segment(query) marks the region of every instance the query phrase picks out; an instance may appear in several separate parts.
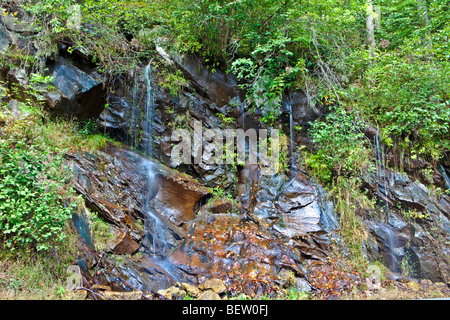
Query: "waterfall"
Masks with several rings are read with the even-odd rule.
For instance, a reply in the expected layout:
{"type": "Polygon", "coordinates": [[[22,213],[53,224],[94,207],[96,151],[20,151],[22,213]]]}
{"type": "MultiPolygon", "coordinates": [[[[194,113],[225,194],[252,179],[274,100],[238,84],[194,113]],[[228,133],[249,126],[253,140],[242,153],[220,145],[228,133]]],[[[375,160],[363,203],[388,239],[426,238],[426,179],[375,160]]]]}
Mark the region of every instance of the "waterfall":
{"type": "Polygon", "coordinates": [[[144,150],[147,155],[152,156],[153,154],[153,126],[154,112],[155,106],[153,93],[152,86],[153,79],[152,68],[152,60],[150,60],[149,64],[145,67],[144,71],[144,75],[146,84],[146,104],[145,106],[146,120],[144,128],[144,135],[147,139],[145,145],[144,150]]]}
{"type": "Polygon", "coordinates": [[[380,142],[378,133],[376,134],[374,139],[375,143],[376,155],[376,161],[377,177],[380,184],[382,180],[383,182],[383,192],[382,192],[385,197],[385,202],[386,216],[388,216],[389,212],[388,191],[387,180],[385,174],[386,176],[386,170],[384,158],[383,153],[383,148],[380,142]]]}
{"type": "Polygon", "coordinates": [[[395,231],[384,225],[381,225],[385,236],[383,240],[384,242],[385,251],[387,255],[388,263],[391,271],[393,272],[397,272],[399,268],[398,267],[397,261],[394,252],[397,240],[395,233],[395,231]]]}
{"type": "Polygon", "coordinates": [[[377,174],[378,178],[381,178],[382,160],[382,152],[381,147],[379,142],[379,138],[378,134],[376,134],[374,139],[375,143],[376,155],[376,162],[377,174]]]}
{"type": "Polygon", "coordinates": [[[449,191],[450,189],[450,179],[446,173],[446,172],[445,168],[441,165],[440,164],[440,168],[445,181],[446,187],[449,191]]]}
{"type": "MultiPolygon", "coordinates": [[[[155,105],[152,84],[153,80],[152,67],[152,60],[145,67],[143,71],[146,86],[145,103],[145,109],[143,113],[144,117],[144,125],[142,125],[144,142],[143,149],[144,153],[152,157],[153,149],[153,122],[155,105]]],[[[140,97],[138,76],[138,72],[134,71],[133,87],[131,97],[133,102],[132,107],[132,111],[129,131],[127,135],[127,144],[134,148],[138,147],[138,140],[140,135],[138,114],[140,109],[139,107],[140,97]]]]}
{"type": "Polygon", "coordinates": [[[294,151],[294,131],[293,118],[292,105],[290,102],[288,105],[289,109],[290,127],[290,148],[291,166],[293,167],[295,166],[294,151]]]}
{"type": "Polygon", "coordinates": [[[143,207],[145,214],[145,221],[144,225],[149,252],[149,257],[154,264],[156,265],[175,281],[179,280],[173,271],[174,266],[169,257],[171,247],[170,242],[167,236],[170,232],[167,226],[164,224],[156,213],[150,201],[154,198],[158,191],[158,181],[154,172],[153,164],[149,161],[144,160],[142,164],[142,173],[146,178],[146,184],[143,190],[144,203],[143,207]]]}
{"type": "Polygon", "coordinates": [[[133,88],[131,93],[132,99],[132,110],[130,126],[129,131],[127,135],[127,144],[135,148],[136,146],[138,127],[137,119],[138,107],[137,109],[138,101],[138,93],[139,91],[137,73],[135,70],[133,77],[133,88]]]}
{"type": "Polygon", "coordinates": [[[245,132],[245,105],[243,104],[241,105],[242,119],[242,128],[245,132]]]}
{"type": "Polygon", "coordinates": [[[165,255],[167,250],[166,239],[164,231],[164,227],[162,223],[155,213],[152,207],[150,202],[153,197],[155,185],[157,183],[155,177],[152,167],[149,163],[144,166],[144,173],[147,177],[146,181],[144,209],[146,215],[145,228],[149,236],[150,246],[150,250],[152,254],[156,254],[165,255]]]}

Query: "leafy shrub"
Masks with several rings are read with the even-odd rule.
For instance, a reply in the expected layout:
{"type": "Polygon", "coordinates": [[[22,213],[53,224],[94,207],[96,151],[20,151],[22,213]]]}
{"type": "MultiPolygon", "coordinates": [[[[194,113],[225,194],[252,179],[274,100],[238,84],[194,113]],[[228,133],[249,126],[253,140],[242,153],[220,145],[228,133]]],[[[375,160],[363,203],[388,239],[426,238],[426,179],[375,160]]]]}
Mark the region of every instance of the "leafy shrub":
{"type": "Polygon", "coordinates": [[[231,68],[238,78],[243,81],[241,88],[247,90],[246,100],[255,107],[263,109],[263,120],[270,120],[270,117],[277,113],[280,107],[283,93],[294,84],[297,76],[303,69],[299,64],[292,60],[293,54],[287,47],[292,43],[292,39],[280,34],[264,43],[256,45],[255,49],[251,54],[251,58],[241,58],[234,61],[231,68]]]}
{"type": "Polygon", "coordinates": [[[335,210],[339,215],[340,233],[347,244],[353,261],[356,265],[360,265],[364,264],[365,258],[362,251],[362,244],[367,238],[367,232],[364,224],[361,218],[364,214],[366,210],[374,208],[374,204],[361,189],[361,180],[355,177],[351,178],[346,178],[339,176],[331,184],[329,196],[334,199],[335,210]]]}
{"type": "Polygon", "coordinates": [[[60,171],[63,165],[62,155],[51,156],[47,150],[39,150],[35,145],[28,145],[26,140],[17,140],[1,137],[0,142],[0,238],[6,246],[13,250],[20,247],[32,247],[39,251],[47,251],[55,244],[64,240],[66,235],[62,231],[67,221],[71,216],[74,203],[67,206],[64,202],[72,192],[64,187],[64,180],[67,176],[67,172],[60,171]]]}
{"type": "Polygon", "coordinates": [[[334,113],[330,113],[324,121],[317,121],[312,123],[311,134],[314,142],[318,147],[317,154],[305,153],[305,163],[317,177],[321,181],[325,183],[330,183],[333,176],[356,176],[369,168],[369,159],[370,151],[367,147],[365,137],[361,130],[363,123],[353,114],[347,112],[343,109],[338,108],[334,113]]]}
{"type": "Polygon", "coordinates": [[[182,92],[183,88],[187,87],[189,83],[188,80],[185,79],[181,70],[177,70],[173,72],[170,72],[166,70],[164,70],[159,73],[160,76],[164,78],[164,80],[158,83],[163,87],[163,88],[168,90],[171,94],[171,95],[176,96],[182,92]]]}

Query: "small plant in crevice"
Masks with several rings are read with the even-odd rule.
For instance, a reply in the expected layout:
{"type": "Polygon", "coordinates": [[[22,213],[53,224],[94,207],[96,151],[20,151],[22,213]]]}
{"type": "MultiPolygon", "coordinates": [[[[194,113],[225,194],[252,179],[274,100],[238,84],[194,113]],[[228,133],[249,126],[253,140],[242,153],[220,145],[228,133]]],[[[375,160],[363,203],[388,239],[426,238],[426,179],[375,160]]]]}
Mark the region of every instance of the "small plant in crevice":
{"type": "Polygon", "coordinates": [[[367,263],[366,258],[363,253],[362,247],[364,242],[368,236],[367,231],[363,223],[362,216],[368,210],[374,208],[374,203],[368,198],[366,194],[359,189],[359,181],[356,179],[347,179],[338,177],[329,190],[329,196],[334,200],[335,210],[339,217],[340,229],[340,233],[349,248],[350,258],[355,268],[360,269],[365,267],[367,263]]]}
{"type": "Polygon", "coordinates": [[[412,259],[411,253],[407,249],[406,251],[400,262],[400,264],[401,274],[405,277],[414,277],[418,276],[415,271],[416,267],[416,266],[412,259]]]}
{"type": "Polygon", "coordinates": [[[184,88],[188,87],[189,82],[184,76],[182,71],[178,69],[172,72],[168,70],[164,69],[157,74],[164,79],[158,83],[163,88],[169,91],[172,96],[178,96],[182,92],[184,88]]]}
{"type": "Polygon", "coordinates": [[[79,122],[79,126],[78,133],[84,136],[87,136],[97,134],[101,134],[103,131],[101,126],[97,123],[95,119],[90,119],[88,120],[79,122]]]}
{"type": "Polygon", "coordinates": [[[418,219],[422,220],[423,219],[430,219],[430,214],[426,212],[423,213],[412,209],[408,209],[410,210],[402,210],[402,214],[404,218],[408,221],[412,221],[418,219]]]}

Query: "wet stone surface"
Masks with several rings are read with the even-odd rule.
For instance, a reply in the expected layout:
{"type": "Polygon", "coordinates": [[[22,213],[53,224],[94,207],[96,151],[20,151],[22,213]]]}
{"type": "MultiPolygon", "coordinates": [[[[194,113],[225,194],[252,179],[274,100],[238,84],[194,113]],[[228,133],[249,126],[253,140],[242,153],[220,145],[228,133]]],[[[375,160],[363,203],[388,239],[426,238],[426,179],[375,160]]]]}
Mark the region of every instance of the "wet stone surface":
{"type": "Polygon", "coordinates": [[[244,293],[251,296],[266,294],[274,294],[277,289],[276,281],[279,272],[283,269],[288,269],[299,276],[303,276],[304,271],[298,258],[292,249],[282,243],[271,235],[269,231],[251,222],[242,221],[241,217],[232,215],[216,215],[207,217],[201,217],[192,221],[184,243],[172,255],[173,260],[183,264],[189,273],[198,275],[197,282],[202,283],[206,277],[216,277],[222,279],[231,294],[244,293]]]}

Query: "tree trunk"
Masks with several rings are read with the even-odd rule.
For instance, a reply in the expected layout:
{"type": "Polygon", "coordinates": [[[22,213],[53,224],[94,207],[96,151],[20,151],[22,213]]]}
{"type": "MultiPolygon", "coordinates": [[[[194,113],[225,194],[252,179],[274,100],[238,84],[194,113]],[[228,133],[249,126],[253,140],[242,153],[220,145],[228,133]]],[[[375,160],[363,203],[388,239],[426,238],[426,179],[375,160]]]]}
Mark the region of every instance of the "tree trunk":
{"type": "Polygon", "coordinates": [[[432,44],[430,30],[429,32],[428,27],[430,24],[429,16],[428,12],[427,1],[425,0],[419,0],[418,3],[417,8],[419,13],[422,26],[422,27],[426,29],[424,35],[423,37],[422,35],[422,40],[424,45],[427,49],[431,49],[432,44]]]}
{"type": "Polygon", "coordinates": [[[420,14],[421,20],[423,27],[427,27],[429,24],[429,16],[428,11],[427,4],[426,0],[419,0],[418,3],[418,10],[420,14]]]}
{"type": "Polygon", "coordinates": [[[373,58],[374,54],[375,46],[375,42],[374,27],[375,29],[374,23],[374,19],[375,13],[373,9],[373,5],[372,0],[367,0],[367,18],[366,22],[367,38],[367,42],[369,47],[370,53],[373,58]]]}
{"type": "Polygon", "coordinates": [[[374,27],[376,29],[380,29],[381,27],[381,10],[380,6],[375,6],[374,9],[375,13],[374,22],[375,20],[374,27]]]}

